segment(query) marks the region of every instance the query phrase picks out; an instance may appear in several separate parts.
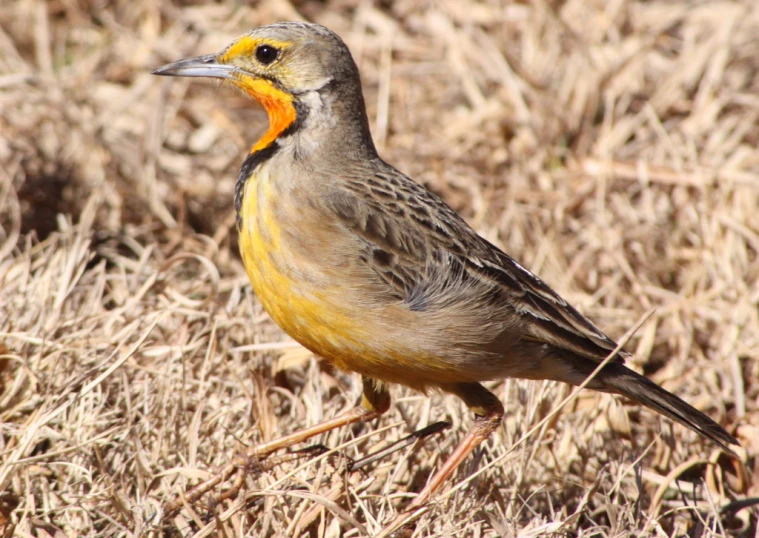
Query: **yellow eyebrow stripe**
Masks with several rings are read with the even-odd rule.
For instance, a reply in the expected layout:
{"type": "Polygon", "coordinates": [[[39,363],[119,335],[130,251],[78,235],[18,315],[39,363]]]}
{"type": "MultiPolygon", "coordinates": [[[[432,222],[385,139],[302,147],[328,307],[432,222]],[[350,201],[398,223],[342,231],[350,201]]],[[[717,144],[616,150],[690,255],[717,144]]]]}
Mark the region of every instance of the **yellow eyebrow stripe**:
{"type": "Polygon", "coordinates": [[[269,39],[256,38],[247,35],[241,37],[229,46],[219,58],[220,63],[232,63],[232,60],[239,57],[249,55],[253,55],[257,47],[264,44],[270,45],[278,49],[283,50],[289,48],[290,44],[286,42],[269,39]]]}

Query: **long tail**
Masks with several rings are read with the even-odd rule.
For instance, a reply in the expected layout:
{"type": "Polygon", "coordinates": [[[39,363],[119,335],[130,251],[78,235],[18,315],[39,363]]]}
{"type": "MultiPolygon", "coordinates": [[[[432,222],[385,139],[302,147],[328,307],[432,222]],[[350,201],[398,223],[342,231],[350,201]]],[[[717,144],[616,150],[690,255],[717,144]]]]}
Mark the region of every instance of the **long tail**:
{"type": "Polygon", "coordinates": [[[619,363],[612,363],[607,366],[597,377],[592,384],[593,388],[620,394],[638,402],[653,410],[678,422],[703,436],[713,441],[731,454],[735,454],[730,445],[739,445],[738,441],[716,422],[678,397],[659,386],[645,377],[640,375],[619,363]]]}

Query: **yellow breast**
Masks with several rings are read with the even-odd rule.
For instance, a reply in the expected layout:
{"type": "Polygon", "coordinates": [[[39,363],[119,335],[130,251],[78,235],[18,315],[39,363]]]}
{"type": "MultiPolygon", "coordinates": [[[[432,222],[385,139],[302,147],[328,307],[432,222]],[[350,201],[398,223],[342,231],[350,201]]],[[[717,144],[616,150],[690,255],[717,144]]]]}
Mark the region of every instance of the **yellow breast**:
{"type": "Polygon", "coordinates": [[[346,260],[330,260],[330,251],[340,251],[333,246],[339,239],[322,230],[329,225],[310,213],[308,207],[296,207],[288,189],[279,187],[263,166],[247,179],[240,208],[240,248],[243,261],[255,293],[270,316],[281,328],[302,345],[341,369],[360,373],[374,379],[403,384],[422,390],[427,384],[460,380],[461,374],[453,365],[437,359],[421,346],[415,319],[418,314],[402,307],[373,297],[371,291],[375,281],[366,276],[347,275],[346,260]],[[329,238],[321,247],[304,254],[303,244],[321,234],[329,238]]]}
{"type": "Polygon", "coordinates": [[[254,290],[265,309],[277,324],[292,337],[306,347],[327,359],[334,360],[345,354],[355,355],[363,331],[350,316],[349,307],[334,299],[339,293],[339,281],[336,277],[332,283],[329,274],[322,275],[318,282],[314,280],[315,269],[312,262],[293,249],[283,231],[284,227],[302,225],[308,229],[306,222],[283,222],[282,204],[287,204],[286,193],[280,192],[265,172],[251,177],[246,182],[241,208],[240,248],[244,264],[254,290]]]}

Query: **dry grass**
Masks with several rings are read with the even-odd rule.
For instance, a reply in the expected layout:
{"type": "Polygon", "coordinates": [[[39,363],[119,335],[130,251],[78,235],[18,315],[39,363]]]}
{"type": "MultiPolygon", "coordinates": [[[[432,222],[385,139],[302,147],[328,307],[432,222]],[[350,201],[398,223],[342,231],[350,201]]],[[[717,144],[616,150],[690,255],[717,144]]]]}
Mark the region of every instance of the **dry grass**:
{"type": "Polygon", "coordinates": [[[460,439],[471,420],[460,401],[396,389],[394,407],[377,425],[339,431],[319,440],[337,455],[280,461],[248,477],[242,498],[221,504],[210,517],[204,501],[169,517],[160,510],[164,503],[247,446],[314,423],[350,407],[360,393],[357,379],[321,365],[290,342],[266,316],[249,287],[236,251],[232,203],[234,181],[244,153],[266,126],[264,113],[240,94],[207,82],[152,78],[150,69],[181,57],[214,51],[249,28],[277,20],[303,18],[329,25],[346,39],[361,67],[374,131],[384,157],[443,196],[481,232],[537,272],[616,338],[652,309],[656,311],[629,343],[640,370],[714,417],[739,437],[749,454],[745,473],[688,430],[619,400],[586,391],[519,445],[514,444],[568,395],[568,387],[517,381],[491,384],[508,408],[500,433],[459,470],[454,480],[418,523],[415,536],[495,536],[756,535],[757,511],[729,503],[757,496],[759,333],[759,5],[755,1],[571,0],[565,2],[433,1],[266,1],[250,8],[228,0],[201,6],[139,1],[9,0],[0,5],[0,524],[7,536],[207,536],[358,536],[378,533],[460,439]],[[351,473],[344,461],[359,458],[429,423],[448,418],[452,429],[351,473]],[[468,483],[462,481],[489,463],[487,470],[468,483]]]}

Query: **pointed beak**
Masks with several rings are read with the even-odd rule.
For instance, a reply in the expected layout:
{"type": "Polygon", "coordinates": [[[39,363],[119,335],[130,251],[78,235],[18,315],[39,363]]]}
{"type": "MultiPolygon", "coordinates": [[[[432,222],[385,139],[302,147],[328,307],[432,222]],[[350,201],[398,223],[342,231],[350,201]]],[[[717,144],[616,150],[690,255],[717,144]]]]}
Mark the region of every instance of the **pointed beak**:
{"type": "Polygon", "coordinates": [[[226,79],[233,78],[232,75],[236,68],[230,65],[219,63],[216,54],[211,54],[185,59],[169,64],[163,66],[152,71],[153,75],[170,76],[199,77],[206,77],[226,79]]]}

